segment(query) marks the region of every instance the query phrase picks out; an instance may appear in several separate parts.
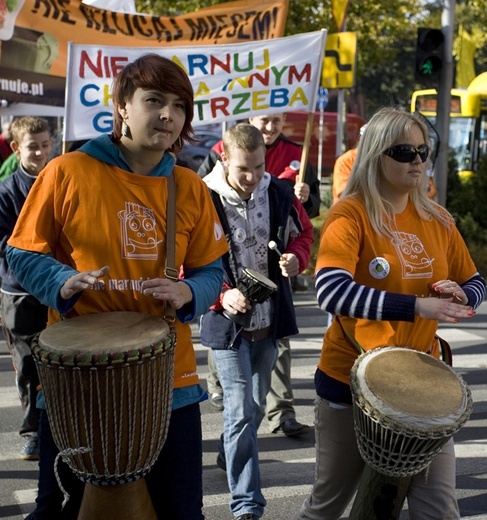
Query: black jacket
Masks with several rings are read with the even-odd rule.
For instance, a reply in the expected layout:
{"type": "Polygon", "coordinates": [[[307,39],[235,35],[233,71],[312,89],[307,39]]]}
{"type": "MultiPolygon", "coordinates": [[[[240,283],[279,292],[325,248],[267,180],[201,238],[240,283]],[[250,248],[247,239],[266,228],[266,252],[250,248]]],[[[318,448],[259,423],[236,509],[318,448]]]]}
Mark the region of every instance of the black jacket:
{"type": "Polygon", "coordinates": [[[20,166],[12,175],[0,183],[0,274],[2,290],[6,292],[23,294],[27,293],[20,285],[15,275],[8,267],[6,256],[7,242],[12,233],[22,208],[29,192],[37,177],[27,175],[20,166]]]}
{"type": "MultiPolygon", "coordinates": [[[[271,296],[274,306],[273,328],[272,333],[273,339],[279,339],[298,333],[296,319],[289,278],[284,277],[279,266],[279,258],[277,254],[269,254],[269,278],[277,285],[278,289],[271,296]]],[[[270,210],[270,238],[276,242],[279,250],[284,251],[285,247],[283,233],[289,216],[291,212],[294,198],[294,193],[291,186],[271,176],[271,181],[268,189],[270,210]]],[[[236,335],[240,326],[224,317],[221,312],[211,310],[201,318],[201,326],[200,335],[202,344],[215,349],[238,348],[240,335],[236,335]]],[[[223,262],[225,273],[225,280],[228,285],[235,288],[235,281],[230,265],[230,256],[227,252],[223,258],[223,262]]],[[[221,204],[215,203],[216,208],[225,230],[226,226],[226,218],[221,204]]],[[[219,198],[215,196],[214,201],[219,198]]]]}

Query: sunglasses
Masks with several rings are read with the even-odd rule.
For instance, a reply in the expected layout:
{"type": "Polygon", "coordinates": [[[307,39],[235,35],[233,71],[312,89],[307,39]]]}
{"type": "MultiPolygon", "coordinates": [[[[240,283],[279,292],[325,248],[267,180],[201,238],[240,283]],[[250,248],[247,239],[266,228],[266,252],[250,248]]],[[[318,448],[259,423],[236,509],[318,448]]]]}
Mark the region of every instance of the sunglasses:
{"type": "Polygon", "coordinates": [[[384,154],[390,157],[396,161],[402,163],[409,163],[415,160],[416,156],[419,155],[422,163],[426,162],[429,152],[429,147],[425,144],[421,145],[417,148],[409,144],[399,144],[385,150],[384,154]]]}

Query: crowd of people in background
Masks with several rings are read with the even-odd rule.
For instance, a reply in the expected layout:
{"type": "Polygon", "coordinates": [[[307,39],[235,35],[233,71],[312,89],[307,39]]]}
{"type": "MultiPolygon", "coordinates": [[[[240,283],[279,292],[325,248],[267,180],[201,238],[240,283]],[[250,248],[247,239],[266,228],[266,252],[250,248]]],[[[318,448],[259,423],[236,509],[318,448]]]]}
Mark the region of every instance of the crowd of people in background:
{"type": "MultiPolygon", "coordinates": [[[[174,392],[167,442],[146,480],[157,517],[178,520],[203,520],[202,443],[200,403],[207,399],[224,414],[216,464],[227,473],[231,516],[238,520],[257,520],[265,514],[266,501],[260,480],[257,440],[262,418],[267,417],[271,433],[294,438],[307,434],[312,428],[296,419],[291,371],[292,337],[298,334],[292,293],[301,289],[299,275],[309,264],[314,237],[311,219],[321,215],[321,188],[315,167],[307,163],[300,179],[302,147],[284,136],[285,113],[259,114],[230,128],[210,152],[197,173],[175,165],[177,154],[192,135],[194,89],[185,73],[171,61],[149,53],[127,65],[113,81],[114,131],[74,146],[69,153],[51,159],[52,133],[45,118],[23,117],[2,124],[0,140],[0,231],[1,321],[15,369],[16,382],[23,409],[21,459],[40,460],[37,505],[29,520],[78,518],[84,484],[60,461],[60,477],[71,496],[65,507],[53,467],[59,451],[55,445],[30,348],[33,335],[60,320],[91,313],[132,310],[163,317],[167,304],[175,310],[177,335],[174,392]],[[176,184],[176,254],[179,275],[171,278],[162,274],[165,263],[166,204],[171,175],[176,184]],[[122,243],[119,212],[128,206],[150,218],[157,241],[122,243]],[[208,348],[209,373],[206,390],[199,382],[189,323],[198,320],[202,344],[208,348]],[[142,280],[140,292],[113,288],[110,280],[142,280]],[[263,301],[255,304],[245,282],[269,291],[263,301]],[[235,317],[247,315],[243,323],[235,317]]],[[[352,347],[355,341],[366,351],[384,345],[402,345],[440,357],[435,335],[438,323],[470,319],[485,297],[485,286],[449,213],[436,203],[426,170],[429,152],[427,130],[421,120],[399,108],[382,108],[361,128],[358,146],[337,159],[332,179],[333,204],[324,221],[316,260],[315,287],[318,304],[330,317],[315,377],[316,397],[315,410],[316,463],[315,482],[295,520],[338,520],[352,498],[365,467],[355,440],[349,372],[359,353],[352,347]],[[406,236],[418,244],[429,268],[405,273],[404,264],[414,267],[399,244],[406,236]]],[[[449,441],[426,471],[415,476],[407,496],[409,509],[420,518],[460,518],[456,499],[453,441],[449,441]]]]}
{"type": "Polygon", "coordinates": [[[12,155],[18,158],[18,168],[0,184],[0,277],[1,281],[0,294],[0,319],[3,326],[4,335],[11,352],[16,376],[16,385],[22,405],[24,416],[19,432],[25,441],[19,456],[25,460],[39,460],[38,439],[39,413],[36,403],[39,381],[28,338],[44,329],[47,323],[47,307],[26,291],[19,283],[14,273],[9,269],[6,259],[7,242],[11,235],[28,194],[40,172],[46,165],[51,151],[52,143],[49,125],[46,119],[26,116],[14,120],[10,127],[10,144],[12,155]]]}

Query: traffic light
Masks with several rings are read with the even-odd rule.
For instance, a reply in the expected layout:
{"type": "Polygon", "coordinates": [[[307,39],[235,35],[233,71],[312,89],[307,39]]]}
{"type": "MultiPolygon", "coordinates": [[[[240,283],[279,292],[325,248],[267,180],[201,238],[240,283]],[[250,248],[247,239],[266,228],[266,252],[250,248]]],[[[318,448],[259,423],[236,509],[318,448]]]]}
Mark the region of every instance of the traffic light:
{"type": "Polygon", "coordinates": [[[440,75],[443,64],[444,42],[444,35],[440,29],[423,28],[419,28],[418,32],[416,54],[416,63],[415,74],[416,80],[429,86],[434,86],[439,83],[440,75]]]}

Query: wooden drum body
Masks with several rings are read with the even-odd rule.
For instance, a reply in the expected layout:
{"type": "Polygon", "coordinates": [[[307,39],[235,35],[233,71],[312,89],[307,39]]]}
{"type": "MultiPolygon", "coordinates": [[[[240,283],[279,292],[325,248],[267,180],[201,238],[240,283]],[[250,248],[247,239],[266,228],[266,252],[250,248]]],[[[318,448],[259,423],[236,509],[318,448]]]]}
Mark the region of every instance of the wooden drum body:
{"type": "MultiPolygon", "coordinates": [[[[174,366],[175,329],[159,317],[133,312],[109,312],[82,316],[62,321],[45,329],[33,342],[33,352],[46,402],[47,411],[54,440],[63,458],[80,480],[91,485],[85,488],[84,504],[88,488],[111,489],[119,494],[117,500],[134,486],[126,484],[137,481],[147,474],[157,459],[165,441],[171,412],[174,366]]],[[[105,511],[98,516],[91,511],[79,517],[94,518],[130,518],[130,513],[123,501],[119,512],[114,503],[102,505],[105,511]]],[[[145,518],[139,507],[137,517],[145,518]]],[[[145,516],[150,518],[155,516],[151,513],[145,516]]]]}
{"type": "Polygon", "coordinates": [[[472,410],[472,398],[465,381],[446,364],[425,353],[402,347],[383,347],[366,352],[357,359],[351,371],[350,381],[354,402],[354,415],[355,429],[359,451],[366,463],[379,473],[393,477],[407,477],[423,471],[448,440],[467,420],[472,410]]]}

